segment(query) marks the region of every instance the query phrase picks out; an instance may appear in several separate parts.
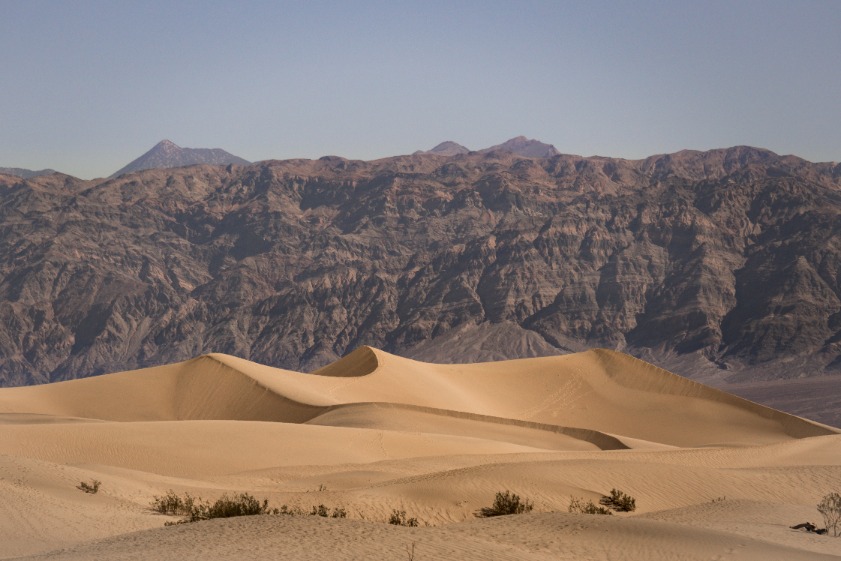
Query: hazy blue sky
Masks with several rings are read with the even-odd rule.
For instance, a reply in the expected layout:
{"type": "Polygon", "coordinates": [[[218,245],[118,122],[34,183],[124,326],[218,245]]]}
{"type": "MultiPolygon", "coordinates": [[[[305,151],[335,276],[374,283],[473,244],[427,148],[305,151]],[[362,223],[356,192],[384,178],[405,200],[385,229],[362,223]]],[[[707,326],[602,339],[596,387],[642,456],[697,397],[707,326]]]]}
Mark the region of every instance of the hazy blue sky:
{"type": "Polygon", "coordinates": [[[687,148],[702,149],[747,144],[820,161],[841,161],[841,5],[838,1],[609,2],[434,2],[161,2],[0,0],[0,167],[53,168],[85,178],[109,175],[165,137],[184,147],[220,147],[249,160],[336,155],[369,159],[427,149],[446,139],[479,149],[521,134],[554,144],[561,152],[634,158],[687,148]]]}

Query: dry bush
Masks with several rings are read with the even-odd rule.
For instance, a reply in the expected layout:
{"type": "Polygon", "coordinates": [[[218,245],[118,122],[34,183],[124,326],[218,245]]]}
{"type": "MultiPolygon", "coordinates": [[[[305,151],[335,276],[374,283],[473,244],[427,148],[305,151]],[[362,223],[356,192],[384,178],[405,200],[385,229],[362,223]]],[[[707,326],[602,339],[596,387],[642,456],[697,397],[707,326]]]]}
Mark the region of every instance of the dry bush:
{"type": "Polygon", "coordinates": [[[193,511],[190,516],[193,521],[217,518],[271,514],[272,512],[268,507],[268,500],[264,499],[262,503],[250,494],[246,493],[242,493],[231,497],[224,495],[211,505],[207,503],[200,503],[193,507],[193,511]]]}
{"type": "Polygon", "coordinates": [[[290,507],[284,503],[276,513],[280,515],[297,516],[302,516],[306,514],[301,507],[298,506],[290,507]]]}
{"type": "Polygon", "coordinates": [[[841,495],[836,492],[832,492],[823,497],[821,501],[817,506],[817,510],[822,514],[824,521],[827,534],[831,531],[836,538],[839,534],[839,526],[841,526],[841,495]]]}
{"type": "Polygon", "coordinates": [[[619,512],[629,512],[634,511],[636,507],[634,498],[617,489],[612,489],[609,496],[604,496],[600,501],[601,504],[619,512]]]}
{"type": "Polygon", "coordinates": [[[418,523],[417,519],[413,517],[411,518],[407,518],[405,510],[400,510],[394,509],[392,513],[389,518],[388,523],[392,525],[404,526],[409,527],[417,527],[418,523]]]}
{"type": "Polygon", "coordinates": [[[507,490],[503,492],[497,492],[493,505],[490,507],[484,507],[479,510],[477,516],[484,517],[489,517],[514,514],[520,514],[530,512],[533,508],[533,504],[527,499],[521,500],[519,496],[507,490]]]}
{"type": "Polygon", "coordinates": [[[89,483],[83,481],[76,487],[86,493],[92,494],[96,494],[100,488],[101,482],[95,479],[94,479],[89,483]]]}
{"type": "Polygon", "coordinates": [[[597,505],[591,501],[585,503],[583,498],[571,497],[568,511],[572,513],[606,515],[612,515],[612,511],[610,509],[597,505]]]}
{"type": "Polygon", "coordinates": [[[183,498],[177,495],[173,490],[169,490],[165,496],[154,496],[150,505],[153,510],[162,514],[171,515],[189,516],[193,510],[194,505],[197,499],[186,493],[183,498]]]}
{"type": "Polygon", "coordinates": [[[194,522],[216,518],[223,518],[241,516],[273,514],[280,514],[279,509],[269,509],[267,499],[261,502],[247,492],[231,497],[224,495],[212,504],[199,498],[186,494],[183,498],[177,495],[174,491],[170,490],[167,494],[161,497],[155,496],[150,505],[152,509],[163,514],[184,516],[186,518],[178,523],[189,522],[194,522]]]}
{"type": "MultiPolygon", "coordinates": [[[[322,504],[317,506],[313,506],[309,514],[312,516],[316,516],[336,518],[346,518],[347,514],[346,510],[343,508],[338,508],[340,507],[333,508],[332,513],[330,512],[329,508],[322,504]]],[[[280,513],[285,514],[284,511],[280,513]]]]}

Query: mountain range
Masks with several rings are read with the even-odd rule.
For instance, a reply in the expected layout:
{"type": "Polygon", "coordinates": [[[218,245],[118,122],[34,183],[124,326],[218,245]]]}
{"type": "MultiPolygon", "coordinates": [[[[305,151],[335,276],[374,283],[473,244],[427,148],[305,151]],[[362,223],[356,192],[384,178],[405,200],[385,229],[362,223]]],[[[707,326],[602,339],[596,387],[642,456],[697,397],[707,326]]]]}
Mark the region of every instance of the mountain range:
{"type": "Polygon", "coordinates": [[[113,179],[86,181],[59,174],[14,181],[0,176],[0,326],[0,384],[33,384],[175,361],[213,350],[279,366],[304,370],[318,368],[364,343],[419,359],[475,361],[562,353],[597,346],[623,350],[697,379],[735,383],[837,374],[841,361],[841,165],[811,162],[746,146],[703,152],[687,151],[638,160],[562,155],[534,159],[498,149],[452,155],[416,154],[366,162],[331,156],[315,160],[269,161],[235,167],[212,165],[133,172],[113,179]]]}
{"type": "MultiPolygon", "coordinates": [[[[213,149],[201,148],[183,148],[166,139],[161,141],[148,151],[110,176],[111,179],[125,174],[148,169],[168,169],[202,164],[221,165],[249,165],[251,162],[218,148],[213,149]]],[[[521,156],[542,158],[560,154],[553,146],[522,136],[518,136],[498,145],[478,151],[484,153],[495,151],[509,152],[521,156]]],[[[470,153],[469,149],[452,141],[445,141],[428,151],[417,151],[415,155],[426,154],[452,156],[470,153]]],[[[20,168],[0,167],[0,173],[25,178],[29,178],[57,173],[53,168],[36,171],[20,168]]]]}

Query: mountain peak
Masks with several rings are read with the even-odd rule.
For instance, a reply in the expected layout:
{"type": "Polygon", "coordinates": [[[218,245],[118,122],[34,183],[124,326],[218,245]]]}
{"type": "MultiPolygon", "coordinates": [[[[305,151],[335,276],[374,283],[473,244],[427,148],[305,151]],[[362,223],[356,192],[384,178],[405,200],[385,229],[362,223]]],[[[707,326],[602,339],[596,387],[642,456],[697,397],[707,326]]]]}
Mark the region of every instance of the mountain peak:
{"type": "Polygon", "coordinates": [[[153,149],[160,148],[170,148],[181,149],[180,147],[170,140],[168,139],[164,139],[157,143],[153,149]]]}
{"type": "Polygon", "coordinates": [[[510,139],[504,143],[490,147],[479,152],[485,153],[497,151],[509,152],[521,156],[533,158],[546,158],[554,156],[560,153],[553,145],[544,143],[521,135],[510,139]]]}
{"type": "Polygon", "coordinates": [[[447,156],[454,156],[462,154],[466,154],[470,152],[470,150],[464,146],[453,141],[444,141],[427,151],[419,151],[423,154],[431,154],[447,156]]]}
{"type": "Polygon", "coordinates": [[[231,164],[248,165],[250,162],[229,153],[221,149],[191,148],[183,148],[168,139],[163,139],[147,152],[116,172],[110,177],[114,178],[127,173],[149,169],[172,168],[200,164],[224,165],[231,164]]]}

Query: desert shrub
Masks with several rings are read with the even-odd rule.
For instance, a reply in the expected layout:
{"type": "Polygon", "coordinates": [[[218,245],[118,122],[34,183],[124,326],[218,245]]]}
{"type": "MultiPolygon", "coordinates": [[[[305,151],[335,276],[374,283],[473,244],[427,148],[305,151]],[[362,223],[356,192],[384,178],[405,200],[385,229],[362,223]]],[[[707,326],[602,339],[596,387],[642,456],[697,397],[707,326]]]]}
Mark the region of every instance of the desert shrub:
{"type": "Polygon", "coordinates": [[[182,505],[182,500],[173,490],[169,490],[166,495],[160,496],[154,495],[149,507],[156,512],[163,514],[171,515],[180,514],[180,510],[182,505]]]}
{"type": "Polygon", "coordinates": [[[346,518],[347,514],[346,509],[337,507],[333,508],[332,513],[325,505],[321,504],[317,506],[313,506],[309,514],[312,516],[316,516],[336,518],[346,518]]]}
{"type": "Polygon", "coordinates": [[[187,518],[180,522],[193,522],[210,519],[252,515],[281,514],[278,509],[269,509],[267,500],[261,502],[248,493],[242,493],[231,497],[224,495],[212,504],[199,498],[186,494],[183,498],[177,495],[174,491],[170,490],[166,495],[154,497],[150,505],[152,509],[163,514],[183,516],[187,518]]]}
{"type": "Polygon", "coordinates": [[[484,507],[479,510],[478,516],[483,517],[489,517],[514,514],[520,514],[530,512],[533,508],[533,504],[526,499],[521,501],[520,497],[507,490],[504,492],[497,492],[493,505],[490,507],[484,507]]]}
{"type": "Polygon", "coordinates": [[[165,496],[154,496],[150,505],[153,510],[162,514],[188,516],[192,513],[196,499],[186,492],[183,498],[177,495],[173,490],[169,490],[165,496]]]}
{"type": "Polygon", "coordinates": [[[82,481],[76,488],[90,494],[96,494],[100,488],[101,482],[93,478],[90,483],[82,481]]]}
{"type": "Polygon", "coordinates": [[[329,514],[326,505],[321,504],[317,506],[319,507],[313,506],[310,513],[311,516],[315,516],[328,517],[329,514]]]}
{"type": "Polygon", "coordinates": [[[841,526],[841,495],[836,492],[832,492],[823,497],[821,501],[816,507],[823,517],[827,533],[831,530],[833,535],[837,537],[839,534],[839,526],[841,526]]]}
{"type": "Polygon", "coordinates": [[[324,505],[313,506],[312,510],[308,513],[299,507],[290,507],[285,504],[278,508],[270,508],[266,498],[261,502],[253,496],[247,493],[242,493],[232,496],[224,495],[213,503],[186,494],[182,497],[170,489],[166,495],[154,497],[150,505],[153,510],[160,513],[169,515],[184,516],[182,520],[175,522],[165,522],[166,526],[216,518],[222,518],[257,515],[277,515],[300,516],[307,514],[317,516],[336,518],[347,518],[347,512],[344,508],[338,507],[331,509],[324,505]]]}
{"type": "Polygon", "coordinates": [[[617,489],[612,489],[609,496],[604,496],[600,501],[601,504],[618,511],[625,512],[630,512],[635,510],[635,499],[629,495],[617,489]]]}
{"type": "Polygon", "coordinates": [[[400,510],[394,509],[392,513],[389,518],[388,523],[392,525],[404,526],[409,527],[417,527],[418,523],[417,519],[413,517],[411,518],[407,518],[405,510],[400,510]]]}
{"type": "Polygon", "coordinates": [[[266,499],[261,503],[258,499],[247,493],[242,493],[232,497],[224,495],[210,506],[208,503],[198,503],[193,509],[191,517],[196,520],[242,516],[261,515],[270,513],[268,506],[268,500],[266,499]]]}
{"type": "Polygon", "coordinates": [[[301,516],[305,514],[302,508],[297,506],[291,507],[285,504],[278,509],[274,509],[277,511],[275,513],[280,515],[297,516],[301,516]]]}
{"type": "Polygon", "coordinates": [[[582,498],[572,497],[571,496],[568,511],[572,513],[606,515],[612,515],[612,511],[609,509],[595,504],[591,501],[586,502],[586,504],[582,498]]]}

